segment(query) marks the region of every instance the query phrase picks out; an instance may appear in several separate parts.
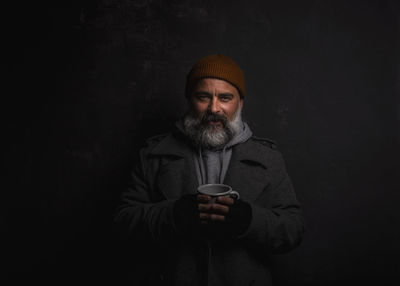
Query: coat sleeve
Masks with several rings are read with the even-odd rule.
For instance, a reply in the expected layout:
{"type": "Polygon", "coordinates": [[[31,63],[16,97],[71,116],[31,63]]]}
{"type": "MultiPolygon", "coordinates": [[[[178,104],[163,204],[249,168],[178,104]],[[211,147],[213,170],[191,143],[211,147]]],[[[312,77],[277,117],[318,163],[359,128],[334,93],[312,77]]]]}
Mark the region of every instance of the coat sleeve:
{"type": "Polygon", "coordinates": [[[117,208],[114,219],[115,222],[122,233],[137,240],[149,242],[150,241],[161,243],[165,242],[173,238],[176,234],[176,230],[173,218],[173,207],[175,200],[165,200],[159,199],[158,201],[151,197],[151,182],[146,179],[148,170],[145,159],[146,153],[143,148],[140,153],[140,161],[132,171],[130,175],[129,182],[121,197],[121,203],[117,208]]]}
{"type": "Polygon", "coordinates": [[[252,218],[249,226],[247,230],[240,238],[245,240],[258,249],[262,249],[267,252],[272,253],[284,253],[289,251],[298,246],[301,242],[304,231],[304,224],[301,207],[297,199],[290,179],[286,171],[283,159],[280,153],[276,152],[277,156],[274,174],[276,177],[268,188],[272,188],[267,192],[271,194],[268,198],[261,198],[250,204],[252,209],[252,218]]]}

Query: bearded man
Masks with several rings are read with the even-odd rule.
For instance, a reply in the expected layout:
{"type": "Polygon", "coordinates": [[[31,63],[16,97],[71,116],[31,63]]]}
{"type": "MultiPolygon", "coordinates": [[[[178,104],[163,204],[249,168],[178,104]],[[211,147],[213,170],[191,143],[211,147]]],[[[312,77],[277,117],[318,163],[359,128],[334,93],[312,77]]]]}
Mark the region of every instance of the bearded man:
{"type": "Polygon", "coordinates": [[[189,107],[187,113],[175,124],[175,128],[171,133],[150,138],[147,142],[147,146],[140,151],[140,160],[134,170],[115,217],[115,221],[127,230],[127,236],[133,244],[147,253],[146,261],[151,270],[143,271],[145,279],[140,280],[140,285],[231,285],[272,285],[272,275],[270,269],[271,254],[288,252],[299,245],[304,230],[300,204],[297,200],[280,152],[272,141],[254,136],[248,125],[242,120],[241,113],[246,95],[244,73],[232,59],[222,55],[210,55],[199,60],[188,73],[186,85],[186,95],[189,107]],[[198,187],[207,184],[225,184],[240,194],[239,198],[226,195],[217,197],[215,201],[211,201],[211,196],[199,193],[198,187]]]}

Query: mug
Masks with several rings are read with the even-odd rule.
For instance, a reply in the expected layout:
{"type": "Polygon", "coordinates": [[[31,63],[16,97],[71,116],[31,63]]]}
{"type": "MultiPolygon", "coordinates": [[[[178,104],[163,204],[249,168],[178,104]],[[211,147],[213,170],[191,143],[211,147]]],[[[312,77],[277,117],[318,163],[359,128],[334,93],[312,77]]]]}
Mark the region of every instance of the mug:
{"type": "Polygon", "coordinates": [[[234,197],[238,200],[240,198],[239,193],[233,190],[232,189],[229,185],[221,184],[206,184],[204,185],[200,185],[197,189],[198,193],[200,193],[206,195],[211,196],[211,199],[209,203],[215,203],[218,196],[224,196],[226,195],[234,197]]]}

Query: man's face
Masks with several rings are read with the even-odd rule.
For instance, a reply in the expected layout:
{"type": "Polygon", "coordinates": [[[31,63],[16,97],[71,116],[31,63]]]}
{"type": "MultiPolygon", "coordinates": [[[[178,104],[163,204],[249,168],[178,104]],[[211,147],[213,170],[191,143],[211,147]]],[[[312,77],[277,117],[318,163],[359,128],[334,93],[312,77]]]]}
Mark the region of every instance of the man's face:
{"type": "Polygon", "coordinates": [[[190,101],[191,109],[195,116],[200,117],[204,116],[207,113],[215,115],[216,118],[212,118],[207,124],[221,128],[223,123],[217,118],[221,117],[225,117],[228,121],[232,121],[236,113],[243,103],[243,101],[240,97],[237,88],[228,82],[223,80],[211,78],[206,78],[199,81],[190,94],[190,101]]]}
{"type": "Polygon", "coordinates": [[[184,118],[184,124],[187,135],[194,141],[196,145],[208,148],[215,148],[223,146],[233,138],[242,129],[241,111],[243,100],[240,98],[238,90],[231,84],[223,80],[207,78],[199,81],[189,95],[190,111],[184,118]]]}

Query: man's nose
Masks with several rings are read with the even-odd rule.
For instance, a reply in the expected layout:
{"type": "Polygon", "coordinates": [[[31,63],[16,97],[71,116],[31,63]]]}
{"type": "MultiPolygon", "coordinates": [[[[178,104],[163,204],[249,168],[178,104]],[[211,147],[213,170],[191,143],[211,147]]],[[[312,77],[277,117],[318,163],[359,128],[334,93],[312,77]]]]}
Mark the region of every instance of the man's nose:
{"type": "Polygon", "coordinates": [[[215,97],[214,96],[210,102],[209,110],[213,113],[221,113],[220,103],[219,102],[217,98],[215,97]]]}

